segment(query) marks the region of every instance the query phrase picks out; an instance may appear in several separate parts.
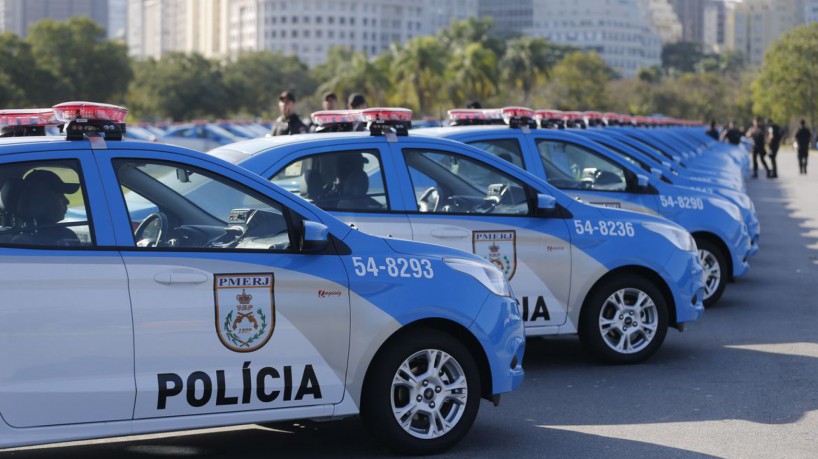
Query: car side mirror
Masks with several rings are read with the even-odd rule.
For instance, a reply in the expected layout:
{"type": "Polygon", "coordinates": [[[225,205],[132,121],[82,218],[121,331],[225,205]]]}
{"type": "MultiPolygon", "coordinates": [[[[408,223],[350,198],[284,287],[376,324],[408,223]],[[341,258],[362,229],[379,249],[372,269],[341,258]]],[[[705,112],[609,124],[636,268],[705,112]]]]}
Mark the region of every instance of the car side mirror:
{"type": "Polygon", "coordinates": [[[537,196],[537,210],[547,212],[552,211],[556,208],[557,202],[556,198],[550,195],[539,193],[537,196]]]}
{"type": "Polygon", "coordinates": [[[663,175],[661,169],[655,168],[651,168],[651,173],[656,177],[661,179],[661,178],[663,175]]]}
{"type": "Polygon", "coordinates": [[[300,251],[303,252],[310,253],[321,252],[325,250],[329,244],[329,232],[328,227],[323,224],[306,220],[303,221],[300,245],[300,251]]]}
{"type": "Polygon", "coordinates": [[[644,175],[639,174],[638,176],[637,174],[637,182],[639,187],[641,188],[645,188],[649,186],[650,182],[649,177],[644,175]]]}

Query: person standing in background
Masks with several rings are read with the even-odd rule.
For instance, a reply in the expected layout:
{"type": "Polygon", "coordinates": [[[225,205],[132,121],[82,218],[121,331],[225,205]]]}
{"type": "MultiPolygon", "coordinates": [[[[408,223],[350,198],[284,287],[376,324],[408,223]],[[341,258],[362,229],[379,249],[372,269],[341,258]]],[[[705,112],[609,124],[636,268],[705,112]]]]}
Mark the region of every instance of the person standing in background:
{"type": "Polygon", "coordinates": [[[722,134],[721,137],[721,142],[727,142],[733,145],[739,145],[743,136],[742,131],[736,127],[735,122],[730,121],[727,128],[722,134]]]}
{"type": "Polygon", "coordinates": [[[812,140],[812,134],[805,124],[805,120],[800,120],[800,127],[795,135],[796,145],[799,167],[799,173],[805,175],[807,172],[807,164],[809,151],[812,140]]]}
{"type": "Polygon", "coordinates": [[[771,172],[770,174],[770,178],[777,178],[777,163],[776,159],[777,155],[783,135],[782,127],[774,123],[772,119],[768,119],[768,141],[771,172]]]}
{"type": "MultiPolygon", "coordinates": [[[[363,94],[359,93],[352,93],[348,99],[348,109],[353,110],[362,110],[367,108],[366,100],[363,94]]],[[[352,130],[355,131],[366,131],[366,123],[362,122],[354,122],[352,130]]]]}
{"type": "Polygon", "coordinates": [[[307,127],[296,112],[296,99],[294,94],[290,91],[283,91],[279,97],[279,109],[281,114],[276,120],[272,129],[271,135],[275,136],[284,135],[290,135],[304,133],[308,131],[307,127]]]}
{"type": "Polygon", "coordinates": [[[762,123],[762,119],[758,117],[753,120],[753,126],[749,129],[745,135],[752,140],[753,144],[752,152],[753,164],[753,173],[752,178],[758,178],[758,161],[760,160],[767,174],[767,178],[771,178],[771,172],[765,160],[766,152],[766,132],[762,123]]]}

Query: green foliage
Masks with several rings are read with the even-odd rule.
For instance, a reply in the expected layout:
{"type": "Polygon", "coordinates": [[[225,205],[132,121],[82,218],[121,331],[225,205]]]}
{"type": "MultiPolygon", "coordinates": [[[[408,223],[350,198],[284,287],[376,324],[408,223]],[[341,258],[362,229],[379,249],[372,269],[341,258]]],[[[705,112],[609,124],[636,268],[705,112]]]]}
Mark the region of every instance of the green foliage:
{"type": "Polygon", "coordinates": [[[757,114],[772,117],[780,122],[785,122],[802,117],[809,118],[811,127],[816,125],[818,110],[818,84],[815,79],[818,75],[818,24],[812,23],[792,30],[787,33],[769,49],[765,56],[763,69],[752,85],[753,111],[757,114]]]}
{"type": "Polygon", "coordinates": [[[35,97],[44,89],[41,84],[49,79],[37,66],[33,56],[30,44],[12,33],[5,33],[0,36],[0,107],[38,105],[39,100],[35,97]]]}
{"type": "Polygon", "coordinates": [[[220,117],[226,115],[228,101],[227,94],[219,65],[197,54],[170,53],[161,60],[150,59],[134,63],[134,78],[129,90],[129,105],[136,117],[153,117],[170,118],[177,121],[209,117],[220,117]]]}
{"type": "Polygon", "coordinates": [[[73,17],[64,22],[58,22],[51,20],[43,20],[32,27],[27,39],[38,71],[27,78],[35,77],[40,82],[47,85],[48,90],[28,94],[29,100],[40,105],[49,105],[69,100],[89,100],[122,103],[127,87],[132,75],[126,46],[122,43],[107,40],[105,29],[86,17],[73,17]]]}
{"type": "Polygon", "coordinates": [[[225,64],[223,72],[223,82],[228,101],[229,111],[234,114],[248,115],[253,117],[277,115],[277,104],[280,91],[291,90],[300,98],[315,92],[315,84],[308,74],[308,68],[297,57],[264,51],[242,53],[236,60],[225,64]]]}
{"type": "Polygon", "coordinates": [[[395,56],[391,66],[391,70],[396,91],[400,99],[404,100],[405,104],[413,108],[420,114],[433,112],[433,105],[439,105],[445,96],[444,91],[444,79],[443,74],[446,67],[448,54],[446,48],[436,36],[425,36],[410,40],[403,46],[393,46],[392,52],[395,56]]]}
{"type": "Polygon", "coordinates": [[[697,64],[701,61],[704,56],[701,44],[692,42],[680,42],[676,43],[670,43],[663,46],[661,57],[662,67],[666,69],[672,69],[678,72],[694,72],[697,64]]]}
{"type": "Polygon", "coordinates": [[[609,104],[607,92],[607,85],[611,79],[611,70],[595,52],[587,52],[576,51],[569,54],[552,69],[550,82],[547,89],[548,98],[552,108],[563,110],[607,110],[609,104]]]}

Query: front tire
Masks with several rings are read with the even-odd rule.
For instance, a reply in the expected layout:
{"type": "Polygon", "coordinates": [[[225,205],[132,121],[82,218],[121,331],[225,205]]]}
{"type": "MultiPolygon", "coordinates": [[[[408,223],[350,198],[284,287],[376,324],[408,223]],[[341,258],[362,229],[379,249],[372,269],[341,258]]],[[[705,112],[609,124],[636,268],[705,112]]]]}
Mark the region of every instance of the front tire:
{"type": "Polygon", "coordinates": [[[708,308],[714,305],[718,302],[725,290],[728,276],[726,259],[724,254],[720,247],[709,240],[705,239],[696,239],[700,259],[704,269],[705,291],[703,301],[704,307],[708,308]]]}
{"type": "Polygon", "coordinates": [[[361,400],[361,418],[375,439],[396,453],[411,455],[435,454],[447,450],[459,442],[472,426],[478,411],[481,392],[481,384],[477,366],[467,347],[450,335],[434,329],[421,329],[402,336],[387,345],[370,368],[363,389],[361,400]]]}
{"type": "Polygon", "coordinates": [[[668,316],[666,300],[657,287],[645,278],[634,275],[621,275],[605,281],[591,293],[585,303],[580,320],[579,334],[583,346],[596,357],[609,363],[618,364],[631,364],[644,361],[656,352],[665,339],[668,327],[668,316]]]}

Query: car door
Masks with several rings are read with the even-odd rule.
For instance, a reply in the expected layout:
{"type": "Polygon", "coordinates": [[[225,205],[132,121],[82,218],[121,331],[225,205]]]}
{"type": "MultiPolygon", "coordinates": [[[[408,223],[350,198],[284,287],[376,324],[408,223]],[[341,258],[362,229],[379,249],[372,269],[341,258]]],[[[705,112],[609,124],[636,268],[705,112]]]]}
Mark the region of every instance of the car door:
{"type": "Polygon", "coordinates": [[[521,305],[526,326],[544,329],[565,323],[570,289],[571,253],[570,237],[565,220],[557,216],[547,217],[534,216],[534,201],[537,193],[526,183],[495,167],[468,156],[469,151],[416,141],[410,144],[391,144],[397,170],[401,171],[402,187],[405,202],[414,201],[415,209],[408,213],[414,240],[444,245],[480,255],[497,266],[508,278],[521,305]]]}
{"type": "Polygon", "coordinates": [[[655,194],[637,192],[638,182],[637,176],[633,171],[597,152],[583,145],[559,138],[533,137],[539,162],[532,163],[530,170],[539,170],[534,174],[546,178],[550,184],[570,195],[592,205],[625,209],[659,216],[655,194]]]}
{"type": "Polygon", "coordinates": [[[30,155],[6,155],[0,158],[0,185],[2,189],[2,226],[0,230],[0,289],[0,342],[3,350],[0,355],[0,415],[6,423],[17,428],[125,420],[131,419],[135,394],[133,366],[133,334],[127,275],[121,258],[116,248],[96,167],[88,151],[45,151],[30,155]]]}
{"type": "Polygon", "coordinates": [[[412,239],[411,228],[405,215],[396,209],[402,209],[401,194],[391,192],[394,180],[389,159],[383,155],[383,149],[370,144],[364,148],[357,148],[347,144],[342,146],[336,145],[300,151],[296,154],[288,156],[286,160],[277,162],[267,174],[272,182],[308,200],[322,209],[332,212],[334,216],[357,229],[373,235],[406,239],[412,239]]]}
{"type": "Polygon", "coordinates": [[[349,340],[350,307],[347,274],[337,254],[306,254],[297,250],[297,232],[304,219],[315,217],[288,197],[290,207],[240,182],[248,179],[207,162],[188,163],[186,157],[162,153],[112,151],[101,167],[108,189],[123,191],[110,199],[117,238],[128,273],[133,311],[137,395],[134,418],[145,418],[335,404],[343,399],[349,340]],[[145,200],[154,204],[155,213],[144,217],[145,200]]]}

